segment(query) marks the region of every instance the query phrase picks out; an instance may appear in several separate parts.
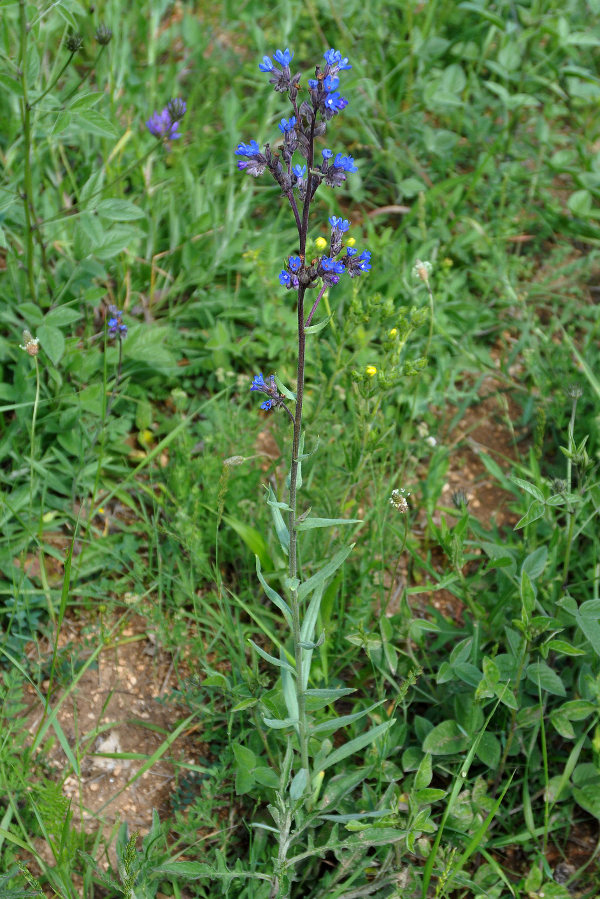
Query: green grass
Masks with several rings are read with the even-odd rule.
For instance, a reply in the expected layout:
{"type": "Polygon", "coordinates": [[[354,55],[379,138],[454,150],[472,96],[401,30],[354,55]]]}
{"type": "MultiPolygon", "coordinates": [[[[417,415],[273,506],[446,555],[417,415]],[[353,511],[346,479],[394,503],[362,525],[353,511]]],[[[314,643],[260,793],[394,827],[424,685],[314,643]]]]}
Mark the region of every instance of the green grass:
{"type": "MultiPolygon", "coordinates": [[[[295,311],[277,276],[297,237],[275,187],[237,172],[233,150],[239,140],[270,140],[285,109],[256,66],[263,54],[288,45],[304,71],[330,46],[341,48],[354,65],[343,81],[350,105],[331,130],[331,147],[354,155],[360,170],[342,189],[321,192],[313,239],[332,213],[351,218],[358,246],[373,250],[372,272],[329,293],[330,324],[309,342],[306,397],[307,447],[301,503],[319,517],[362,519],[362,525],[304,532],[300,556],[305,577],[350,541],[356,547],[324,592],[310,686],[354,689],[328,715],[366,714],[329,737],[336,749],[381,725],[381,736],[327,769],[316,804],[338,791],[326,814],[371,816],[321,821],[292,847],[298,863],[293,897],[487,896],[570,895],[552,876],[561,856],[581,896],[599,894],[596,850],[574,856],[572,839],[599,835],[600,573],[598,454],[597,295],[600,175],[598,144],[600,5],[596,2],[382,2],[315,3],[129,4],[100,0],[92,11],[72,0],[53,7],[30,4],[26,78],[31,104],[69,59],[63,39],[77,29],[85,43],[52,90],[31,109],[31,183],[38,226],[28,243],[24,202],[26,133],[20,111],[19,2],[0,4],[0,317],[0,873],[0,896],[22,896],[28,888],[65,897],[84,896],[157,895],[267,897],[276,845],[269,813],[286,751],[285,732],[266,729],[263,717],[286,717],[281,685],[247,641],[274,655],[290,650],[283,622],[256,579],[255,553],[269,585],[282,591],[286,565],[265,499],[266,483],[284,500],[290,428],[284,415],[264,417],[248,387],[255,371],[276,372],[288,387],[295,378],[295,311]],[[172,732],[197,724],[207,754],[199,772],[180,765],[169,814],[135,845],[124,827],[113,839],[123,870],[108,872],[102,832],[69,823],[64,794],[44,763],[51,739],[65,745],[67,775],[79,776],[81,758],[58,724],[57,705],[76,690],[81,671],[61,660],[58,640],[65,617],[106,622],[109,643],[131,595],[178,665],[184,652],[195,677],[181,677],[172,732]],[[501,430],[515,435],[513,459],[487,448],[479,481],[494,485],[512,517],[510,525],[482,525],[474,505],[450,509],[442,489],[459,450],[451,430],[462,420],[475,425],[482,391],[497,395],[501,430]],[[168,151],[149,136],[143,123],[173,95],[187,98],[184,138],[168,151]],[[114,301],[129,326],[119,374],[118,349],[106,339],[101,309],[114,301]],[[417,259],[432,261],[433,334],[429,345],[428,293],[411,274],[417,259]],[[23,718],[32,696],[43,718],[33,746],[23,718]],[[267,460],[256,437],[268,427],[283,459],[267,460]],[[97,61],[93,32],[102,21],[115,33],[97,61]],[[25,327],[41,340],[35,361],[18,347],[25,327]],[[388,503],[393,488],[411,491],[405,518],[388,503]],[[442,587],[452,595],[455,615],[444,615],[434,604],[442,587]],[[312,837],[328,848],[325,862],[307,854],[312,837]]],[[[170,733],[160,749],[179,762],[170,733]]],[[[95,637],[90,665],[104,645],[95,637]]]]}

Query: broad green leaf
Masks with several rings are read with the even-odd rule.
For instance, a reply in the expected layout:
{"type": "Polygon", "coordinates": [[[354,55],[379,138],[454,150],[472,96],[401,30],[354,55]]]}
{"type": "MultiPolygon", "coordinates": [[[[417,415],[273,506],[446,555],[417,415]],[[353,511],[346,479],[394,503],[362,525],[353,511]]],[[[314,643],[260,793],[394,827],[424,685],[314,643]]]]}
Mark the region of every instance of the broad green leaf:
{"type": "Polygon", "coordinates": [[[566,689],[561,679],[556,672],[545,663],[540,661],[529,665],[527,669],[527,676],[530,681],[539,686],[545,691],[554,695],[562,696],[566,696],[566,689]]]}
{"type": "Polygon", "coordinates": [[[43,324],[38,327],[37,334],[42,348],[54,365],[58,365],[64,353],[65,347],[65,339],[62,331],[58,328],[48,324],[43,324]]]}
{"type": "Polygon", "coordinates": [[[340,747],[330,754],[321,764],[320,769],[324,770],[352,755],[374,742],[380,736],[386,733],[395,722],[395,718],[378,725],[366,733],[360,736],[340,747]]]}
{"type": "Polygon", "coordinates": [[[535,607],[536,596],[534,587],[526,570],[522,570],[521,575],[521,598],[526,615],[530,617],[535,607]]]}
{"type": "Polygon", "coordinates": [[[471,740],[459,727],[456,721],[451,719],[442,722],[431,730],[424,739],[421,747],[423,752],[438,755],[449,755],[464,752],[470,744],[471,740]]]}
{"type": "Polygon", "coordinates": [[[279,785],[279,779],[275,771],[271,768],[264,766],[259,766],[254,769],[253,774],[255,781],[263,785],[273,789],[277,789],[279,785]]]}
{"type": "Polygon", "coordinates": [[[576,647],[564,640],[560,639],[553,639],[544,644],[548,649],[568,656],[576,656],[585,655],[586,651],[580,647],[576,647]]]}
{"type": "Polygon", "coordinates": [[[77,94],[69,104],[67,108],[71,110],[75,110],[88,109],[96,105],[104,95],[104,93],[100,91],[77,94]]]}
{"type": "Polygon", "coordinates": [[[355,544],[343,548],[337,552],[331,560],[327,563],[314,575],[306,581],[301,584],[298,590],[298,598],[302,599],[319,586],[340,567],[353,549],[355,544]]]}
{"type": "Polygon", "coordinates": [[[540,576],[544,569],[547,561],[548,549],[545,545],[540,547],[527,556],[523,562],[521,572],[526,571],[531,580],[535,580],[540,576]]]}
{"type": "Polygon", "coordinates": [[[426,752],[421,761],[418,769],[415,775],[414,784],[415,790],[420,791],[428,787],[432,779],[432,758],[430,753],[426,752]]]}
{"type": "Polygon", "coordinates": [[[495,770],[499,764],[501,753],[501,746],[499,741],[495,735],[490,732],[485,732],[480,735],[479,743],[476,752],[477,757],[490,769],[495,770]]]}
{"type": "Polygon", "coordinates": [[[515,524],[514,529],[517,530],[537,520],[543,516],[545,508],[544,504],[538,501],[534,501],[529,507],[527,513],[515,524]]]}
{"type": "Polygon", "coordinates": [[[130,201],[119,199],[107,199],[97,202],[96,210],[99,215],[111,221],[128,221],[145,218],[145,214],[143,210],[130,201]]]}
{"type": "Polygon", "coordinates": [[[118,136],[118,131],[110,120],[94,109],[85,109],[83,110],[78,110],[76,121],[78,126],[85,131],[101,137],[112,138],[118,136]]]}

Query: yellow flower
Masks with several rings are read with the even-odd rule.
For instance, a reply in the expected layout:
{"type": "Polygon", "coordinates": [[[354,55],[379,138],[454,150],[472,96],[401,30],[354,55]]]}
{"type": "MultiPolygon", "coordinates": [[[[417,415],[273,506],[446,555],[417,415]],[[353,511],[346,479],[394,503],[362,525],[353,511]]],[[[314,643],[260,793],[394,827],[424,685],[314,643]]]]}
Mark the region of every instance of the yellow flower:
{"type": "Polygon", "coordinates": [[[375,376],[377,372],[377,368],[373,365],[368,365],[366,368],[366,374],[371,378],[375,376]]]}
{"type": "Polygon", "coordinates": [[[398,333],[398,329],[397,328],[393,328],[389,331],[389,335],[387,335],[391,338],[395,338],[396,337],[398,333]]]}
{"type": "Polygon", "coordinates": [[[327,242],[325,238],[321,237],[319,237],[315,240],[315,244],[317,248],[317,249],[322,250],[327,246],[327,242]]]}
{"type": "Polygon", "coordinates": [[[354,247],[356,243],[356,239],[353,237],[349,237],[346,241],[346,246],[353,247],[354,247]]]}

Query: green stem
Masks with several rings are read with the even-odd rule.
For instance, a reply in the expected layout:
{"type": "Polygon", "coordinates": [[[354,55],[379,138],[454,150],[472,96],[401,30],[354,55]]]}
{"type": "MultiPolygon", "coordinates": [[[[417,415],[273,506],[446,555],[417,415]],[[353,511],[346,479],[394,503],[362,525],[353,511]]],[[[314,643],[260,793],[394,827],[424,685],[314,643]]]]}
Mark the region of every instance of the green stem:
{"type": "MultiPolygon", "coordinates": [[[[572,488],[572,463],[571,454],[575,449],[574,436],[575,420],[578,397],[574,396],[572,402],[572,407],[570,419],[568,427],[568,444],[567,469],[567,495],[571,494],[572,488]]],[[[574,509],[568,506],[569,522],[563,568],[562,580],[563,586],[568,583],[571,552],[575,522],[575,514],[574,509]]]]}
{"type": "Polygon", "coordinates": [[[50,82],[44,92],[30,104],[30,108],[32,109],[43,100],[52,89],[70,64],[74,56],[74,52],[71,52],[69,57],[57,74],[55,78],[50,82]]]}
{"type": "Polygon", "coordinates": [[[19,67],[21,80],[22,94],[20,105],[24,147],[24,195],[25,221],[26,267],[31,301],[37,302],[37,294],[34,273],[34,246],[32,220],[33,216],[33,186],[31,162],[32,139],[31,132],[31,107],[28,97],[26,68],[27,70],[27,38],[29,31],[26,13],[25,0],[19,0],[20,36],[19,67]]]}

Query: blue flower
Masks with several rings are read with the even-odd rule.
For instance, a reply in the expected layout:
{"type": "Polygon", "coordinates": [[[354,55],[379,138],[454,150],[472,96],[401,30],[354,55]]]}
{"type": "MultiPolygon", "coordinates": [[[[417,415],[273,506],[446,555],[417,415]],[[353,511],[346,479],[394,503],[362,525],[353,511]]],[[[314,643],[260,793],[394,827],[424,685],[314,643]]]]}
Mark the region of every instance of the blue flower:
{"type": "Polygon", "coordinates": [[[283,117],[278,127],[282,134],[289,133],[293,131],[296,124],[296,117],[292,116],[288,121],[283,117]]]}
{"type": "Polygon", "coordinates": [[[311,90],[317,90],[318,86],[318,81],[315,79],[309,79],[308,81],[308,85],[311,90]]]}
{"type": "Polygon", "coordinates": [[[302,262],[300,256],[291,256],[288,261],[291,271],[296,272],[301,268],[302,262]]]}
{"type": "Polygon", "coordinates": [[[358,267],[360,271],[367,271],[371,270],[371,266],[370,261],[372,255],[370,251],[365,250],[356,258],[359,263],[358,267]]]}
{"type": "Polygon", "coordinates": [[[284,398],[278,393],[274,375],[269,375],[266,382],[262,374],[254,375],[250,390],[265,393],[270,398],[261,403],[260,409],[267,411],[273,407],[278,405],[278,401],[284,398]]]}
{"type": "Polygon", "coordinates": [[[295,165],[292,170],[293,174],[300,180],[302,180],[306,173],[306,166],[295,165]]]}
{"type": "Polygon", "coordinates": [[[332,75],[328,75],[324,80],[323,85],[326,92],[335,91],[339,87],[340,81],[339,77],[332,75]]]}
{"type": "Polygon", "coordinates": [[[330,149],[326,148],[322,150],[322,155],[324,159],[329,159],[333,157],[333,153],[330,149]]]}
{"type": "Polygon", "coordinates": [[[342,274],[345,270],[343,263],[335,260],[335,259],[327,257],[322,257],[321,263],[324,271],[329,272],[333,272],[338,274],[342,274]]]}
{"type": "Polygon", "coordinates": [[[352,257],[358,252],[355,248],[349,247],[347,247],[347,256],[352,257]]]}
{"type": "Polygon", "coordinates": [[[288,66],[290,62],[294,55],[294,52],[287,49],[284,51],[277,49],[274,55],[275,61],[279,63],[283,67],[288,66]]]}
{"type": "Polygon", "coordinates": [[[348,230],[350,225],[349,220],[344,220],[340,217],[332,216],[328,218],[333,229],[343,233],[348,230]]]}
{"type": "Polygon", "coordinates": [[[259,70],[263,72],[269,72],[273,71],[274,67],[270,57],[265,55],[261,63],[259,63],[259,70]]]}
{"type": "Polygon", "coordinates": [[[241,142],[236,146],[235,154],[238,155],[253,157],[260,153],[260,149],[258,144],[255,140],[251,140],[248,144],[241,142]]]}
{"type": "Polygon", "coordinates": [[[348,62],[348,58],[342,58],[341,52],[332,48],[324,53],[324,57],[329,66],[333,68],[334,66],[339,71],[352,69],[352,67],[348,62]]]}
{"type": "Polygon", "coordinates": [[[286,271],[282,270],[279,276],[279,280],[282,286],[289,288],[291,285],[291,278],[290,274],[286,271]]]}
{"type": "Polygon", "coordinates": [[[347,100],[337,92],[333,92],[326,95],[324,102],[325,107],[335,113],[339,112],[345,108],[348,104],[347,100]]]}
{"type": "Polygon", "coordinates": [[[352,173],[358,171],[357,167],[354,165],[354,161],[352,156],[344,156],[339,152],[335,157],[334,161],[333,166],[337,168],[341,168],[345,171],[352,173]]]}

